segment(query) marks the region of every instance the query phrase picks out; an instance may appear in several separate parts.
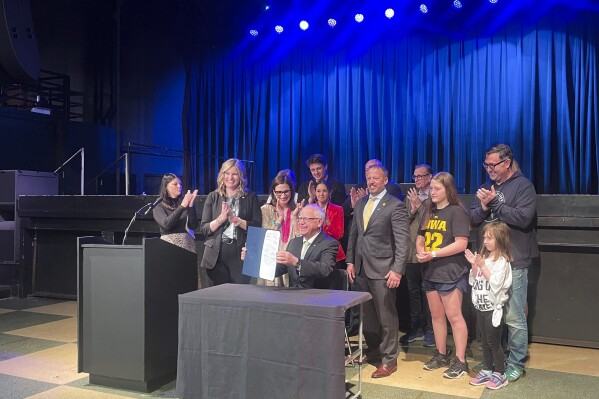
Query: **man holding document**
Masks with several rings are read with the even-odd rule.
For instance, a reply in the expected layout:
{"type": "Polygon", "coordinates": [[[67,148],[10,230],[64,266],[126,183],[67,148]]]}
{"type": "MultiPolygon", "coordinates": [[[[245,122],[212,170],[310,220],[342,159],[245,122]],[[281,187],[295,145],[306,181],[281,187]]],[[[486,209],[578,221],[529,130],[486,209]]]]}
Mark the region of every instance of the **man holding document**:
{"type": "MultiPolygon", "coordinates": [[[[335,265],[339,245],[338,241],[325,234],[322,229],[325,218],[325,213],[318,205],[308,204],[301,209],[297,217],[297,224],[300,236],[290,240],[286,250],[276,252],[276,259],[277,265],[276,276],[289,273],[289,287],[308,288],[313,288],[316,280],[322,278],[326,278],[332,271],[335,265]]],[[[245,259],[246,248],[242,249],[242,259],[245,259]]]]}

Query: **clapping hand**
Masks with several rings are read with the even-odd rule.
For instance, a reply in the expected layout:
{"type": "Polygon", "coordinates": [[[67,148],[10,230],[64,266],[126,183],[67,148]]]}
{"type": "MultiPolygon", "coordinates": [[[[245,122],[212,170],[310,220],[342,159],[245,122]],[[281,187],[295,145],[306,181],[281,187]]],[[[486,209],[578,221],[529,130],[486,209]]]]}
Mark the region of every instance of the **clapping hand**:
{"type": "MultiPolygon", "coordinates": [[[[189,189],[184,196],[183,201],[182,199],[181,206],[184,207],[189,207],[190,202],[192,202],[192,199],[193,195],[189,189]]],[[[197,192],[196,190],[196,194],[197,196],[197,192]]]]}
{"type": "Polygon", "coordinates": [[[368,190],[363,188],[359,188],[355,189],[353,186],[350,190],[350,197],[352,208],[354,208],[358,200],[363,197],[367,195],[368,195],[368,190]]]}
{"type": "MultiPolygon", "coordinates": [[[[190,195],[189,204],[188,202],[188,207],[193,207],[194,202],[197,197],[198,193],[198,191],[196,188],[190,195]]],[[[189,191],[188,192],[189,194],[189,191]]]]}
{"type": "Polygon", "coordinates": [[[305,199],[303,199],[296,207],[292,213],[292,216],[294,219],[297,218],[298,215],[301,210],[305,204],[305,199]]]}
{"type": "Polygon", "coordinates": [[[496,197],[496,192],[494,186],[493,187],[492,185],[490,190],[483,188],[482,187],[478,189],[476,193],[476,197],[480,200],[482,209],[484,210],[488,210],[489,208],[488,204],[496,197]]]}
{"type": "Polygon", "coordinates": [[[422,200],[419,198],[418,193],[416,189],[412,187],[407,191],[409,192],[405,195],[410,203],[410,210],[412,214],[416,212],[418,208],[422,205],[422,200]]]}
{"type": "Polygon", "coordinates": [[[472,253],[469,249],[465,249],[465,256],[468,261],[472,264],[474,270],[475,269],[480,268],[484,263],[484,261],[482,257],[479,253],[476,252],[472,253]]]}
{"type": "Polygon", "coordinates": [[[315,199],[316,195],[316,185],[313,180],[310,180],[309,184],[308,189],[309,200],[308,203],[313,203],[315,199]]]}
{"type": "Polygon", "coordinates": [[[468,249],[466,249],[465,252],[465,256],[468,261],[472,264],[475,264],[475,253],[473,253],[468,249]]]}
{"type": "Polygon", "coordinates": [[[221,212],[218,218],[221,222],[221,223],[228,219],[232,214],[231,210],[227,202],[224,202],[222,203],[221,212]]]}
{"type": "Polygon", "coordinates": [[[280,203],[280,201],[276,201],[276,207],[275,207],[278,218],[278,220],[277,218],[278,223],[282,223],[286,218],[287,211],[287,207],[283,204],[280,203]]]}

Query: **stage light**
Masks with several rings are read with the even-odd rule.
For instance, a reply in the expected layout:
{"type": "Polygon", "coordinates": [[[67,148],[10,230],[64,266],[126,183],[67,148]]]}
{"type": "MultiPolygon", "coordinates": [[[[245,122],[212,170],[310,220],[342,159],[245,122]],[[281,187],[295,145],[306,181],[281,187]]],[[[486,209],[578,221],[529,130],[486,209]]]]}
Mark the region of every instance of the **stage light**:
{"type": "Polygon", "coordinates": [[[268,5],[265,6],[265,11],[268,11],[270,8],[270,6],[268,5]]]}
{"type": "Polygon", "coordinates": [[[331,18],[329,19],[328,20],[328,25],[332,28],[336,26],[337,22],[335,19],[331,18]]]}
{"type": "Polygon", "coordinates": [[[253,29],[249,31],[250,35],[255,37],[259,34],[257,30],[253,29]]]}
{"type": "Polygon", "coordinates": [[[305,31],[306,30],[309,28],[309,25],[307,21],[303,20],[302,20],[299,25],[300,28],[305,31]]]}
{"type": "Polygon", "coordinates": [[[284,30],[282,26],[281,25],[277,25],[276,27],[275,25],[275,31],[279,34],[281,34],[283,31],[284,30]]]}
{"type": "Polygon", "coordinates": [[[490,0],[488,1],[492,4],[495,4],[499,1],[497,0],[490,0]]]}
{"type": "Polygon", "coordinates": [[[355,21],[359,23],[363,22],[364,18],[364,16],[363,15],[358,13],[358,14],[355,15],[355,21]]]}
{"type": "Polygon", "coordinates": [[[393,18],[395,13],[393,9],[389,8],[385,11],[385,16],[389,19],[393,18]]]}
{"type": "Polygon", "coordinates": [[[421,4],[420,7],[420,11],[424,14],[426,14],[428,11],[428,9],[426,5],[425,4],[421,4]]]}
{"type": "Polygon", "coordinates": [[[456,9],[460,9],[462,8],[462,4],[460,0],[454,0],[453,5],[456,9]]]}

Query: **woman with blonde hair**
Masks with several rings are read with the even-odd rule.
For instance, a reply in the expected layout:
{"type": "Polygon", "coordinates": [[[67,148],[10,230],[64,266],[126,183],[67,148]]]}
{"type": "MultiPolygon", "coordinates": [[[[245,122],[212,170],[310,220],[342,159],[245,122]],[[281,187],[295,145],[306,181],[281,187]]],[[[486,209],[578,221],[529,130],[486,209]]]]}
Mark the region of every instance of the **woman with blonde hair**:
{"type": "Polygon", "coordinates": [[[217,179],[217,188],[207,196],[204,206],[201,221],[201,232],[205,236],[204,249],[201,265],[205,269],[214,286],[226,283],[248,284],[252,278],[242,274],[241,248],[245,245],[248,226],[262,227],[262,219],[258,197],[254,192],[249,191],[246,170],[242,162],[237,159],[229,159],[222,164],[217,179]]]}
{"type": "Polygon", "coordinates": [[[458,378],[468,373],[469,369],[465,357],[467,342],[467,327],[461,311],[463,295],[468,292],[468,277],[469,265],[463,252],[467,249],[470,227],[469,218],[458,196],[453,176],[446,172],[439,172],[432,178],[430,186],[430,201],[418,234],[416,245],[418,261],[423,263],[423,288],[426,294],[431,314],[437,353],[423,366],[427,371],[449,366],[442,375],[447,378],[458,378]],[[447,347],[447,319],[451,325],[456,353],[454,359],[447,347]]]}

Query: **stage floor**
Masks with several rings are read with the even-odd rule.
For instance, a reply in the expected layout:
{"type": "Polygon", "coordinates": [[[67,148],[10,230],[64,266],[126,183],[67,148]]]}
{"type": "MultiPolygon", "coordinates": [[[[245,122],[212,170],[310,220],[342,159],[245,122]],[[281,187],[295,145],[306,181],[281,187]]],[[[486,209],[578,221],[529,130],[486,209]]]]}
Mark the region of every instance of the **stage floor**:
{"type": "MultiPolygon", "coordinates": [[[[150,394],[145,394],[90,385],[88,375],[84,373],[77,373],[77,339],[76,302],[42,298],[12,299],[0,300],[0,383],[3,399],[35,398],[40,399],[86,398],[95,399],[142,398],[154,397],[175,398],[175,381],[150,394]]],[[[456,380],[449,380],[442,377],[443,370],[429,371],[422,370],[422,364],[432,356],[434,349],[421,347],[421,341],[402,349],[398,364],[398,371],[390,377],[376,380],[369,378],[376,366],[366,365],[363,369],[363,398],[370,398],[484,398],[490,397],[499,398],[523,397],[528,398],[562,398],[570,396],[574,393],[577,398],[596,398],[599,382],[599,350],[539,344],[531,344],[529,348],[530,358],[527,364],[527,376],[498,391],[491,392],[483,387],[470,386],[466,377],[456,380]]],[[[480,362],[482,358],[479,341],[469,344],[467,355],[471,367],[480,362]]],[[[346,374],[350,384],[350,390],[354,391],[358,381],[357,368],[346,367],[346,374]]]]}

